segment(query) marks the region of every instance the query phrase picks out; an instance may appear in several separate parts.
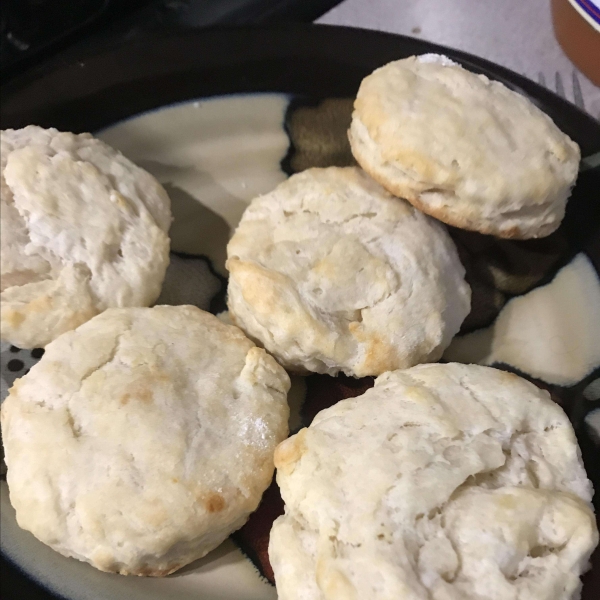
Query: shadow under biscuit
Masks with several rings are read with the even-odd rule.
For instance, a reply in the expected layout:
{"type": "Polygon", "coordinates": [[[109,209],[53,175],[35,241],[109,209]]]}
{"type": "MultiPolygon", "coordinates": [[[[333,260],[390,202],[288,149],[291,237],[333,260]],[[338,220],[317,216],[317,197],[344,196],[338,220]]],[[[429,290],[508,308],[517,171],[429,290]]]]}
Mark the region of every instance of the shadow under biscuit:
{"type": "MultiPolygon", "coordinates": [[[[284,513],[284,504],[274,477],[270,486],[265,493],[257,511],[251,515],[247,523],[239,530],[232,535],[232,539],[252,561],[260,572],[270,583],[274,584],[274,577],[268,554],[269,537],[272,525],[276,518],[284,513]]],[[[342,374],[332,377],[327,375],[313,374],[305,377],[306,393],[306,398],[300,412],[303,427],[307,427],[318,412],[335,404],[340,400],[361,395],[374,385],[374,377],[367,377],[358,379],[346,376],[342,374]]]]}
{"type": "Polygon", "coordinates": [[[584,251],[596,269],[600,271],[600,166],[580,173],[567,204],[565,217],[558,230],[545,238],[525,240],[509,240],[451,227],[447,227],[455,243],[466,271],[466,279],[473,289],[472,310],[462,325],[461,334],[491,324],[507,300],[514,296],[525,294],[535,288],[550,283],[560,269],[570,263],[577,254],[584,251]]]}
{"type": "Polygon", "coordinates": [[[177,571],[167,576],[169,578],[175,578],[188,575],[192,573],[201,571],[206,572],[224,567],[225,566],[234,564],[238,561],[238,557],[229,542],[225,541],[202,558],[196,560],[183,567],[177,571]]]}
{"type": "Polygon", "coordinates": [[[548,237],[537,240],[513,241],[449,227],[449,232],[455,243],[462,263],[466,272],[465,278],[472,291],[471,311],[461,326],[461,334],[492,324],[509,297],[523,294],[552,278],[558,267],[564,265],[566,257],[570,257],[569,245],[562,231],[558,231],[548,237]]]}
{"type": "MultiPolygon", "coordinates": [[[[171,200],[171,207],[173,219],[169,234],[171,238],[171,251],[191,255],[204,255],[210,258],[215,268],[224,275],[225,271],[226,249],[230,234],[230,227],[223,217],[213,211],[184,190],[172,184],[167,183],[163,185],[171,200]]],[[[222,194],[228,194],[224,189],[222,194]]],[[[210,185],[217,185],[213,181],[210,185]]]]}
{"type": "Polygon", "coordinates": [[[160,295],[156,302],[157,305],[165,304],[174,306],[181,305],[192,305],[209,312],[216,314],[225,309],[225,300],[227,280],[215,270],[208,258],[204,256],[192,256],[184,254],[170,253],[170,263],[167,270],[160,295]]]}

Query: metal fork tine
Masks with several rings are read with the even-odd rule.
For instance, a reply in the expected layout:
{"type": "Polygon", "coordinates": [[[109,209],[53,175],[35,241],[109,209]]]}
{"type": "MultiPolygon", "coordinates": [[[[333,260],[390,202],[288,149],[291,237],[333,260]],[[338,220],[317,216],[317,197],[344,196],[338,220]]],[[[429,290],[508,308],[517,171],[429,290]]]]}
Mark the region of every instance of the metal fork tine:
{"type": "Polygon", "coordinates": [[[574,101],[577,106],[585,111],[585,106],[581,86],[577,74],[576,70],[573,70],[572,75],[573,85],[573,89],[574,101]]]}
{"type": "Polygon", "coordinates": [[[546,82],[544,74],[541,72],[539,72],[538,75],[538,83],[544,87],[548,87],[546,85],[546,82]]]}
{"type": "Polygon", "coordinates": [[[556,72],[555,76],[555,80],[556,92],[561,97],[566,99],[565,89],[563,83],[562,78],[559,72],[556,72]]]}

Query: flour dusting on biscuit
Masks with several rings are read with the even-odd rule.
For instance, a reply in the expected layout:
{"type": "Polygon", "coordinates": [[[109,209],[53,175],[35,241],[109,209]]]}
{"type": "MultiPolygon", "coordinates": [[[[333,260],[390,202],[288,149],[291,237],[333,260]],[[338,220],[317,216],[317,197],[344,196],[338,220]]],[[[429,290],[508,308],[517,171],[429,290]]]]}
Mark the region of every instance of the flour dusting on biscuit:
{"type": "Polygon", "coordinates": [[[246,211],[228,246],[227,267],[229,271],[228,304],[234,322],[257,340],[285,366],[293,370],[335,374],[340,371],[359,377],[439,359],[470,309],[470,292],[454,244],[443,226],[387,192],[358,168],[332,168],[311,169],[293,176],[270,193],[255,199],[246,211]]]}
{"type": "Polygon", "coordinates": [[[376,70],[362,81],[356,98],[349,136],[353,154],[361,167],[393,194],[408,200],[419,209],[450,225],[508,238],[533,238],[547,236],[558,228],[564,216],[566,203],[578,172],[580,153],[579,146],[559,129],[550,118],[525,97],[498,82],[468,71],[446,57],[429,54],[392,62],[376,70]]]}

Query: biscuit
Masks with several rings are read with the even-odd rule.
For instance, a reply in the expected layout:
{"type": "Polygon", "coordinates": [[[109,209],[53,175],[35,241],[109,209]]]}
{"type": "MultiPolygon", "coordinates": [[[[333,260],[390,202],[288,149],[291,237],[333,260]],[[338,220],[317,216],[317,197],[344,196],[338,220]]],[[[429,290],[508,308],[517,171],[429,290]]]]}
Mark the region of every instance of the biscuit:
{"type": "Polygon", "coordinates": [[[501,83],[470,72],[445,57],[425,55],[394,61],[376,70],[362,81],[356,98],[349,136],[353,154],[361,167],[393,194],[407,199],[420,210],[450,225],[500,237],[526,239],[547,236],[557,228],[564,216],[566,203],[578,172],[580,153],[579,146],[557,128],[551,119],[524,96],[511,90],[501,83]]]}
{"type": "Polygon", "coordinates": [[[41,361],[13,386],[1,412],[10,499],[19,525],[62,554],[88,562],[100,570],[135,575],[164,576],[205,555],[245,522],[273,478],[273,450],[288,434],[286,396],[290,383],[286,372],[263,350],[255,346],[237,327],[223,324],[216,317],[191,306],[157,306],[153,308],[112,308],[49,344],[41,361]]]}
{"type": "Polygon", "coordinates": [[[1,159],[0,338],[22,348],[43,347],[62,333],[73,329],[108,307],[149,306],[158,298],[169,259],[170,200],[163,188],[151,175],[102,142],[87,134],[62,133],[55,130],[30,126],[23,129],[1,131],[1,159]]]}
{"type": "Polygon", "coordinates": [[[333,374],[340,372],[360,377],[438,359],[470,310],[470,289],[464,280],[464,272],[453,243],[442,225],[389,194],[359,168],[311,169],[293,176],[270,193],[255,199],[248,208],[228,246],[228,306],[235,323],[257,340],[286,367],[293,370],[333,374]]]}
{"type": "Polygon", "coordinates": [[[344,400],[318,414],[310,426],[279,445],[274,455],[278,481],[285,504],[285,515],[274,522],[268,550],[280,600],[348,600],[402,598],[414,600],[486,599],[569,600],[579,597],[580,577],[599,538],[591,506],[592,488],[584,470],[573,429],[562,409],[551,401],[547,392],[512,374],[487,367],[452,363],[419,366],[382,375],[362,397],[344,400]]]}

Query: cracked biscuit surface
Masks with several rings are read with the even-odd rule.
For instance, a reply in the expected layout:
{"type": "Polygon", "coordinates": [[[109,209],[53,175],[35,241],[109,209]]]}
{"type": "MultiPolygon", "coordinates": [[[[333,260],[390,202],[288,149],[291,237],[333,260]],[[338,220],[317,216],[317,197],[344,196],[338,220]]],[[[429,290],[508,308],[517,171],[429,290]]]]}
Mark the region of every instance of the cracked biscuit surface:
{"type": "Polygon", "coordinates": [[[230,312],[236,323],[270,352],[288,369],[333,374],[340,372],[361,377],[438,359],[470,310],[470,289],[453,243],[444,226],[391,195],[359,169],[330,167],[325,169],[311,169],[293,176],[270,193],[255,199],[249,206],[228,246],[227,267],[229,271],[228,302],[230,312]]]}
{"type": "Polygon", "coordinates": [[[87,134],[75,134],[31,126],[19,130],[5,130],[0,133],[1,161],[0,333],[2,339],[22,348],[43,347],[63,332],[71,330],[109,307],[148,306],[158,298],[169,259],[170,200],[162,186],[148,173],[102,142],[87,134]]]}
{"type": "Polygon", "coordinates": [[[41,361],[15,383],[1,410],[10,499],[19,525],[62,554],[89,562],[100,570],[135,575],[164,576],[205,555],[245,522],[273,478],[273,450],[287,435],[289,377],[270,355],[256,346],[236,327],[224,324],[214,316],[190,306],[159,306],[152,308],[110,309],[49,344],[41,361]]]}
{"type": "Polygon", "coordinates": [[[550,117],[537,108],[529,99],[498,82],[468,71],[444,56],[424,54],[392,62],[376,70],[362,81],[355,102],[349,136],[353,154],[361,167],[391,192],[408,200],[420,210],[454,226],[503,237],[524,239],[547,236],[559,226],[564,216],[566,203],[578,172],[580,153],[578,145],[558,129],[550,117]]]}
{"type": "Polygon", "coordinates": [[[280,600],[372,600],[398,598],[413,600],[572,600],[580,597],[580,577],[599,538],[591,505],[592,487],[585,474],[573,429],[564,412],[541,390],[517,376],[487,367],[452,363],[419,366],[382,375],[363,396],[342,401],[317,415],[311,426],[280,444],[275,453],[277,479],[286,508],[271,530],[269,553],[280,600]]]}

